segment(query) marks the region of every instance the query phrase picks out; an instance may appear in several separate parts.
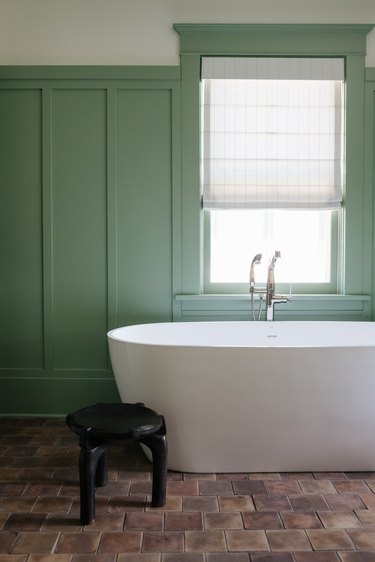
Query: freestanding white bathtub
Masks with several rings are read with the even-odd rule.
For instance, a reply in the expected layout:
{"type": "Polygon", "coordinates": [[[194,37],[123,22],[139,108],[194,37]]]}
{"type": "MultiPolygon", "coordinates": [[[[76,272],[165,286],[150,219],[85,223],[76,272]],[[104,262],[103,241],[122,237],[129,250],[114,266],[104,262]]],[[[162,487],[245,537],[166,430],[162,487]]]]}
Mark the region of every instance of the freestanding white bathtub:
{"type": "Polygon", "coordinates": [[[365,322],[298,322],[197,322],[138,325],[115,329],[108,333],[111,360],[121,399],[125,402],[142,402],[165,415],[169,448],[169,468],[177,471],[198,472],[343,471],[375,471],[375,323],[365,322]]]}

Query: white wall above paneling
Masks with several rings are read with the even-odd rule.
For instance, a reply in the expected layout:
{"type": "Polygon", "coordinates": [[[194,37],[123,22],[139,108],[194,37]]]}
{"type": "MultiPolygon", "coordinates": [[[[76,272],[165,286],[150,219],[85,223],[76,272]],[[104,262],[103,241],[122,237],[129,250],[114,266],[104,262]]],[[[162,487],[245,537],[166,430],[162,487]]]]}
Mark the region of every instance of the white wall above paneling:
{"type": "MultiPolygon", "coordinates": [[[[375,0],[284,0],[230,0],[129,0],[38,0],[0,0],[0,64],[5,65],[177,65],[179,61],[179,38],[172,28],[172,23],[371,23],[375,22],[375,0]]],[[[375,66],[375,30],[368,37],[366,66],[375,66]]]]}

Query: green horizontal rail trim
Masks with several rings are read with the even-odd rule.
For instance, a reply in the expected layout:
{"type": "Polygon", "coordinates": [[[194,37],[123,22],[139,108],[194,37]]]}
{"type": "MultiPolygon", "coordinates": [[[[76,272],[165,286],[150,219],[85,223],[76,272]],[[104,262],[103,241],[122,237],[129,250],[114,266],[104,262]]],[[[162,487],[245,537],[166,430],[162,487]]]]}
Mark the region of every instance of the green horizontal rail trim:
{"type": "MultiPolygon", "coordinates": [[[[179,301],[208,301],[206,302],[215,301],[233,301],[237,300],[244,301],[249,301],[250,295],[248,294],[176,294],[175,299],[179,301]]],[[[301,294],[299,295],[292,295],[293,301],[340,301],[344,302],[357,301],[371,301],[371,295],[330,295],[332,294],[324,295],[305,295],[301,294]]]]}
{"type": "Polygon", "coordinates": [[[180,66],[8,66],[4,65],[0,67],[0,80],[16,79],[25,80],[55,79],[60,80],[133,80],[180,80],[180,66]]]}
{"type": "Polygon", "coordinates": [[[9,368],[5,367],[0,369],[0,380],[11,379],[31,379],[38,380],[42,379],[77,380],[85,380],[89,379],[96,380],[113,380],[113,374],[111,370],[93,369],[46,369],[24,368],[19,367],[9,368]]]}

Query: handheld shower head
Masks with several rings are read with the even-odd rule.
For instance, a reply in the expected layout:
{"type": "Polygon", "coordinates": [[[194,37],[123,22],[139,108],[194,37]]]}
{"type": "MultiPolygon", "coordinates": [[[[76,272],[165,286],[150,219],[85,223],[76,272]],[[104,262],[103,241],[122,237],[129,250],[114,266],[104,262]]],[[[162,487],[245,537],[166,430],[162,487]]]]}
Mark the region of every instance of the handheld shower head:
{"type": "Polygon", "coordinates": [[[255,282],[255,277],[254,270],[254,266],[260,263],[261,262],[262,254],[256,254],[253,259],[251,263],[250,272],[250,292],[253,288],[254,290],[255,282]]]}
{"type": "Polygon", "coordinates": [[[251,263],[252,266],[256,264],[259,264],[261,262],[262,254],[256,254],[253,259],[251,263]]]}

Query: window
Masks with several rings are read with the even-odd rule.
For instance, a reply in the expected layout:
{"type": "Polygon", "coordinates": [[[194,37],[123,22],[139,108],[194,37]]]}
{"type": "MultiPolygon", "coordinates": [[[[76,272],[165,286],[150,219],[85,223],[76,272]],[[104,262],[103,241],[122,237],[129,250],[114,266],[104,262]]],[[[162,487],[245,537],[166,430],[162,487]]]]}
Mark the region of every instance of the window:
{"type": "MultiPolygon", "coordinates": [[[[202,61],[206,58],[273,58],[340,59],[345,69],[345,87],[342,99],[345,118],[341,124],[345,131],[340,161],[345,159],[342,208],[339,200],[337,210],[317,209],[310,212],[331,215],[330,276],[332,283],[314,283],[292,286],[292,293],[303,292],[289,304],[277,309],[281,319],[329,319],[362,320],[371,318],[371,303],[368,296],[372,288],[371,266],[373,224],[372,213],[373,204],[372,185],[363,163],[365,151],[364,139],[365,89],[364,80],[366,36],[374,26],[358,24],[243,24],[175,24],[174,28],[180,36],[181,83],[181,190],[177,180],[174,191],[174,238],[173,261],[174,286],[173,319],[180,320],[186,318],[213,319],[235,319],[248,318],[249,308],[248,279],[243,283],[218,283],[216,287],[204,283],[211,276],[207,269],[208,235],[211,229],[209,217],[214,214],[226,216],[230,209],[202,209],[201,113],[200,109],[201,95],[202,61]]],[[[276,281],[278,292],[288,291],[290,286],[283,287],[279,282],[279,275],[288,257],[282,248],[272,247],[282,252],[282,259],[277,262],[276,281]]],[[[246,255],[246,270],[254,256],[250,247],[246,255]]],[[[234,210],[237,216],[257,209],[234,210]]],[[[300,214],[301,206],[299,211],[289,209],[284,212],[300,214]]],[[[267,265],[267,256],[264,251],[263,263],[267,265]]],[[[281,211],[280,207],[266,211],[281,211]]],[[[257,268],[257,282],[261,272],[257,268]]],[[[262,251],[256,247],[255,253],[262,251]]]]}
{"type": "MultiPolygon", "coordinates": [[[[331,263],[332,251],[332,210],[340,208],[342,199],[343,128],[343,84],[344,72],[342,59],[270,58],[213,58],[203,58],[202,67],[201,116],[203,205],[209,214],[205,229],[207,272],[206,287],[216,283],[243,283],[247,280],[249,258],[258,253],[271,257],[276,249],[281,251],[284,259],[278,265],[278,281],[291,284],[307,283],[330,284],[335,268],[331,263]]],[[[260,271],[259,280],[264,281],[265,272],[260,271]]]]}

